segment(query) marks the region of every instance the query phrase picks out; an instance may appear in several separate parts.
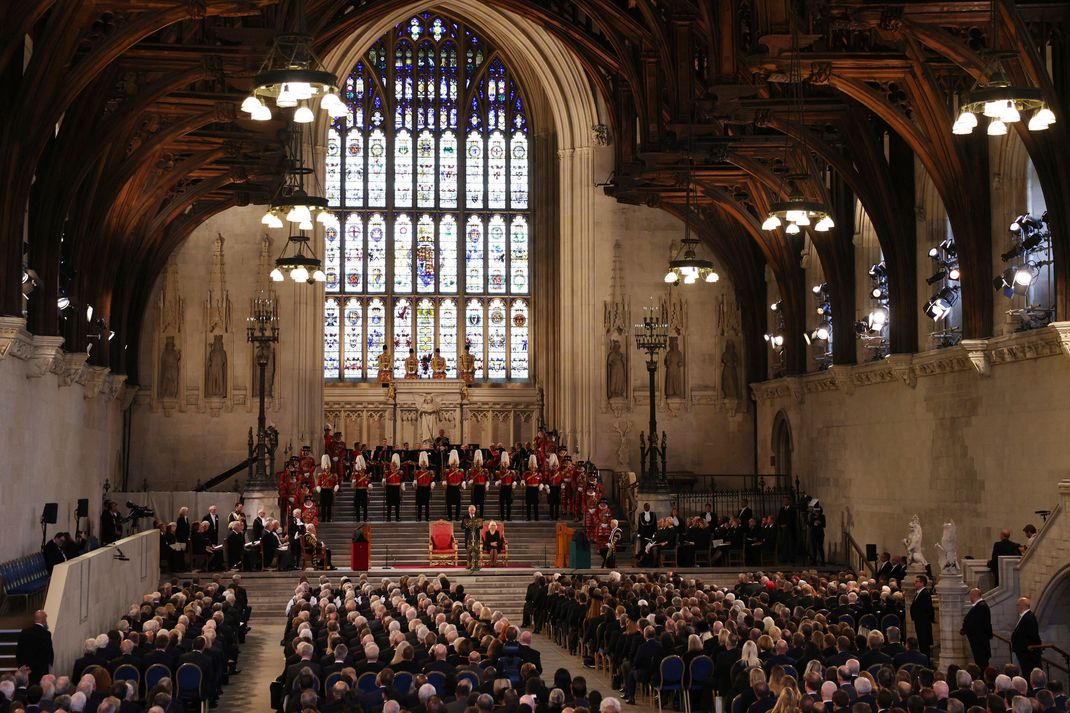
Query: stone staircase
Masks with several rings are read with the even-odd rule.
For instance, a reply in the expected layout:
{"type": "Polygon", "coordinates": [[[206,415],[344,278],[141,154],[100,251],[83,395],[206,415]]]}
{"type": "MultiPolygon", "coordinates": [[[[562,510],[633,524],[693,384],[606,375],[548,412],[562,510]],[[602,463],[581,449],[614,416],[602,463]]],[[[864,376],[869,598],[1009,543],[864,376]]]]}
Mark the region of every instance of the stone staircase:
{"type": "Polygon", "coordinates": [[[0,674],[14,671],[16,669],[15,660],[15,656],[17,641],[20,633],[20,629],[0,628],[0,674]]]}

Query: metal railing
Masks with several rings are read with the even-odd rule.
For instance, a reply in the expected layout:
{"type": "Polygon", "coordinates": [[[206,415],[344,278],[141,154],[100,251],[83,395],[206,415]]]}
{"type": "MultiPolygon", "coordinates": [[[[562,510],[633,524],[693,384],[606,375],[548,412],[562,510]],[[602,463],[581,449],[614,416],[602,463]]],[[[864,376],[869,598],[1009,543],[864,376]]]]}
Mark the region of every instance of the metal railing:
{"type": "Polygon", "coordinates": [[[876,574],[876,568],[875,564],[867,559],[864,549],[858,544],[849,531],[844,529],[842,533],[842,550],[849,566],[853,571],[858,572],[867,571],[871,577],[876,574]]]}
{"type": "MultiPolygon", "coordinates": [[[[693,487],[681,489],[674,487],[670,498],[680,517],[695,516],[705,511],[706,504],[711,504],[714,515],[718,518],[736,516],[741,509],[743,500],[747,500],[755,518],[777,514],[786,498],[794,505],[799,505],[799,493],[798,482],[792,483],[790,477],[781,475],[695,475],[702,487],[698,489],[693,487]]],[[[674,486],[674,479],[670,477],[670,487],[674,486]]]]}
{"type": "MultiPolygon", "coordinates": [[[[1049,642],[1038,645],[1031,645],[1030,649],[1040,652],[1042,666],[1049,680],[1053,680],[1053,671],[1059,674],[1054,678],[1060,678],[1066,686],[1070,681],[1070,653],[1049,642]],[[1065,666],[1042,655],[1045,649],[1050,649],[1064,657],[1065,666]]],[[[1013,646],[1010,638],[1005,637],[998,633],[993,633],[993,637],[1007,645],[1008,649],[1008,658],[1013,661],[1014,657],[1013,646]]],[[[1028,672],[1023,672],[1022,676],[1028,676],[1028,672]]]]}

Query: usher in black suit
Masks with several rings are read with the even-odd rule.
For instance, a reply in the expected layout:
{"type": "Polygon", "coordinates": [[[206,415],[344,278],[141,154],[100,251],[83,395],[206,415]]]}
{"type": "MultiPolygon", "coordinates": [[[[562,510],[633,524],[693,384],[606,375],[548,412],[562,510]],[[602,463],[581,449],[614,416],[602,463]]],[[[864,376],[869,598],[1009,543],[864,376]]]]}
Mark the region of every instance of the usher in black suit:
{"type": "Polygon", "coordinates": [[[991,613],[987,602],[983,599],[978,599],[967,612],[964,618],[961,632],[968,640],[974,660],[982,672],[986,669],[991,658],[991,641],[993,634],[991,623],[991,613]]]}

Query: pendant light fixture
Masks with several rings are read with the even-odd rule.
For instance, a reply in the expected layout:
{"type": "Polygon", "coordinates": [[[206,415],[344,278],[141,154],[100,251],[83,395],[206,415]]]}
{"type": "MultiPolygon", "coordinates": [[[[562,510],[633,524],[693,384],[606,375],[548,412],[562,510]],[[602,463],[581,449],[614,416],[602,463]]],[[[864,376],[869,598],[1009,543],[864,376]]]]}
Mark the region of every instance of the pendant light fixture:
{"type": "Polygon", "coordinates": [[[685,204],[684,235],[680,248],[676,251],[675,256],[669,263],[669,269],[664,278],[665,283],[673,285],[681,284],[693,284],[699,281],[714,283],[720,279],[711,261],[698,257],[696,248],[700,245],[700,241],[692,236],[690,230],[691,206],[691,195],[693,178],[692,163],[689,153],[685,204]]]}
{"type": "Polygon", "coordinates": [[[307,29],[304,0],[296,0],[295,7],[298,24],[298,32],[278,34],[268,55],[254,79],[254,88],[240,107],[255,120],[266,121],[274,118],[270,103],[281,109],[293,108],[293,121],[300,123],[311,123],[315,116],[311,106],[316,99],[320,99],[320,107],[333,118],[345,116],[348,110],[337,94],[339,82],[334,74],[326,70],[312,48],[312,38],[307,29]]]}
{"type": "Polygon", "coordinates": [[[289,236],[281,255],[275,261],[275,268],[270,274],[270,278],[276,282],[283,282],[287,274],[295,283],[305,282],[309,284],[326,281],[326,276],[322,269],[322,263],[311,248],[309,237],[301,231],[289,236]]]}
{"type": "Polygon", "coordinates": [[[1028,131],[1046,130],[1057,119],[1045,101],[1041,89],[1033,87],[1017,87],[1012,85],[1002,65],[1001,58],[1017,56],[1015,52],[1000,53],[999,47],[998,0],[992,0],[989,37],[992,49],[985,54],[988,64],[985,74],[989,79],[986,83],[976,82],[970,91],[960,96],[960,113],[953,125],[952,132],[957,135],[968,135],[980,124],[979,116],[990,119],[985,132],[991,136],[1007,135],[1009,125],[1021,121],[1025,112],[1032,112],[1027,124],[1028,131]]]}
{"type": "MultiPolygon", "coordinates": [[[[821,202],[808,201],[799,187],[801,182],[812,177],[808,172],[786,175],[784,188],[787,194],[786,200],[773,202],[762,225],[762,230],[773,231],[783,226],[788,235],[798,235],[803,227],[812,226],[816,232],[826,232],[835,226],[830,209],[821,202]]],[[[792,141],[785,145],[784,165],[789,165],[788,156],[789,147],[795,147],[801,152],[803,161],[809,166],[812,159],[806,140],[805,107],[801,96],[802,74],[798,23],[796,14],[793,9],[789,14],[791,23],[791,44],[792,50],[788,80],[791,84],[791,100],[790,117],[800,129],[801,140],[792,141]]]]}
{"type": "MultiPolygon", "coordinates": [[[[312,231],[316,221],[326,226],[338,226],[337,216],[329,209],[328,200],[320,194],[318,178],[314,169],[305,164],[305,131],[303,125],[295,124],[290,127],[289,137],[286,142],[287,164],[286,174],[282,184],[272,199],[268,209],[260,222],[270,228],[282,228],[288,222],[301,231],[312,231]]],[[[311,155],[311,146],[307,154],[311,155]]]]}

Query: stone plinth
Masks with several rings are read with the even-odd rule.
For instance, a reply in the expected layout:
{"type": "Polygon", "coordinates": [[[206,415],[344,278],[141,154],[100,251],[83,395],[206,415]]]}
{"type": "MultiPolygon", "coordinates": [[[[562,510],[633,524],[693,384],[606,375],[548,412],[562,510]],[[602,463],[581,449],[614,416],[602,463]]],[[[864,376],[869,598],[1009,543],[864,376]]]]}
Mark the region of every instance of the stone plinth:
{"type": "Polygon", "coordinates": [[[279,513],[278,492],[273,489],[258,489],[256,490],[245,490],[244,495],[244,510],[250,527],[260,508],[264,509],[269,517],[273,517],[284,523],[286,522],[287,513],[279,513]]]}
{"type": "Polygon", "coordinates": [[[960,633],[962,621],[967,608],[966,595],[969,590],[961,573],[943,573],[935,587],[940,599],[939,622],[939,668],[945,669],[952,664],[964,666],[972,661],[966,639],[960,633]]]}

